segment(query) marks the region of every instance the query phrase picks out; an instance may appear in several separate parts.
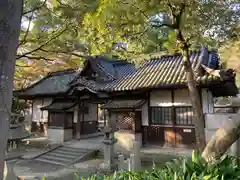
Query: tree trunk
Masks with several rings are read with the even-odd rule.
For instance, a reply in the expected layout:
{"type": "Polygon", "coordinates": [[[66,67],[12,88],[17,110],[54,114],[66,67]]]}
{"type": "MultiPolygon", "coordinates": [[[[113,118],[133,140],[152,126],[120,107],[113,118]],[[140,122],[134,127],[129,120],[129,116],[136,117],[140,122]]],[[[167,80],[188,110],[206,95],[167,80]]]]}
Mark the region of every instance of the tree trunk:
{"type": "Polygon", "coordinates": [[[239,139],[240,135],[240,115],[238,114],[234,116],[233,116],[232,120],[229,121],[225,123],[223,127],[217,130],[215,134],[208,143],[204,150],[202,154],[202,156],[206,161],[210,162],[215,160],[221,157],[229,148],[233,143],[239,139]]]}
{"type": "Polygon", "coordinates": [[[0,62],[0,119],[0,145],[1,143],[0,150],[0,179],[3,179],[4,167],[5,155],[5,151],[7,147],[8,132],[9,126],[9,121],[11,114],[12,95],[14,75],[16,57],[16,53],[18,42],[18,38],[20,33],[21,17],[22,10],[23,6],[23,0],[1,0],[0,3],[0,62]]]}
{"type": "Polygon", "coordinates": [[[204,150],[206,144],[205,140],[206,141],[204,125],[204,119],[199,92],[197,88],[196,82],[194,76],[193,70],[191,66],[189,51],[189,50],[186,44],[184,44],[184,46],[182,49],[183,59],[183,63],[185,70],[186,74],[186,78],[190,96],[193,110],[194,122],[195,127],[196,141],[198,148],[201,152],[204,150]]]}

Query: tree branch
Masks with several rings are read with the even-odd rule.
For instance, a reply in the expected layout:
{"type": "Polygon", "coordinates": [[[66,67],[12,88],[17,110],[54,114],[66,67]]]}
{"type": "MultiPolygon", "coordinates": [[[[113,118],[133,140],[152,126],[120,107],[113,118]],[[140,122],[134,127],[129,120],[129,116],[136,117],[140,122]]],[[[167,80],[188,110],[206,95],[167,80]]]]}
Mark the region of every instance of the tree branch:
{"type": "Polygon", "coordinates": [[[26,57],[26,55],[32,54],[32,53],[37,51],[41,49],[43,47],[48,44],[52,41],[58,37],[67,30],[67,27],[64,28],[64,29],[59,32],[59,33],[48,40],[44,43],[42,44],[38,47],[32,50],[21,55],[18,55],[16,59],[19,59],[23,57],[26,57]]]}
{"type": "MultiPolygon", "coordinates": [[[[24,55],[20,57],[23,58],[31,59],[40,60],[51,61],[55,61],[55,59],[52,59],[46,58],[42,56],[34,56],[30,55],[32,56],[24,55]]],[[[17,59],[21,59],[19,58],[17,57],[17,59]]]]}
{"type": "Polygon", "coordinates": [[[57,53],[61,54],[65,54],[72,55],[83,58],[87,56],[79,54],[73,52],[61,51],[48,50],[41,48],[40,50],[44,52],[50,53],[54,53],[59,54],[57,53]]]}
{"type": "Polygon", "coordinates": [[[21,45],[26,43],[27,36],[28,36],[31,24],[33,18],[33,14],[35,13],[32,13],[29,19],[28,25],[27,29],[23,38],[18,45],[17,47],[18,49],[21,45]]]}
{"type": "Polygon", "coordinates": [[[40,9],[46,4],[47,0],[43,0],[45,1],[40,5],[36,7],[31,10],[24,12],[22,12],[22,16],[23,16],[29,13],[33,13],[35,11],[40,9]]]}
{"type": "MultiPolygon", "coordinates": [[[[143,11],[140,7],[136,6],[135,2],[134,4],[131,4],[133,6],[139,10],[143,16],[147,19],[149,19],[148,13],[147,15],[144,11],[144,9],[143,11]]],[[[130,3],[126,2],[124,2],[120,1],[120,3],[127,5],[130,5],[130,3]]]]}
{"type": "Polygon", "coordinates": [[[14,66],[23,68],[26,67],[31,67],[28,65],[19,65],[17,64],[14,66]]]}

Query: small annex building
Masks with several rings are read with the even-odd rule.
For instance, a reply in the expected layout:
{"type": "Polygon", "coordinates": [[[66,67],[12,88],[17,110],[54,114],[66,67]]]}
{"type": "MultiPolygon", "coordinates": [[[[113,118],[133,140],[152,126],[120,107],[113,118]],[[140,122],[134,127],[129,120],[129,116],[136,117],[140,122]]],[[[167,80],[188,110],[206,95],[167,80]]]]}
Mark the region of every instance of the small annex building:
{"type": "Polygon", "coordinates": [[[63,71],[59,71],[50,73],[45,77],[27,88],[15,91],[14,95],[21,99],[24,99],[30,101],[30,107],[28,110],[28,115],[27,119],[32,122],[32,130],[33,132],[37,131],[37,126],[44,126],[49,138],[56,141],[64,141],[79,137],[81,135],[86,135],[98,132],[98,109],[98,105],[106,101],[107,94],[103,92],[98,92],[94,87],[95,84],[92,84],[92,81],[101,85],[108,83],[125,75],[125,69],[129,70],[128,66],[135,69],[133,65],[125,61],[113,59],[109,59],[105,57],[98,56],[96,57],[87,57],[84,66],[81,70],[77,69],[71,69],[63,71]]]}

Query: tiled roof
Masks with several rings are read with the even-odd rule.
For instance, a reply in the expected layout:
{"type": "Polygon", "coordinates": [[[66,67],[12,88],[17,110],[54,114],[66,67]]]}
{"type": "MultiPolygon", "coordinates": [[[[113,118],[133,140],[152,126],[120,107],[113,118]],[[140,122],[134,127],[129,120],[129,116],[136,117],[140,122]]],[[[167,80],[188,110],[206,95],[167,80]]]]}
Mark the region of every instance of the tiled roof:
{"type": "MultiPolygon", "coordinates": [[[[183,56],[179,54],[177,55],[157,57],[154,57],[147,61],[136,71],[134,71],[125,76],[122,77],[110,83],[105,86],[100,90],[113,91],[133,90],[137,89],[146,88],[162,87],[185,84],[186,82],[185,73],[184,68],[182,64],[182,60],[183,56]]],[[[197,77],[197,81],[200,83],[205,83],[217,79],[213,76],[208,75],[200,76],[198,74],[201,68],[201,63],[207,66],[215,69],[218,68],[218,57],[216,52],[209,52],[209,59],[203,59],[203,52],[192,52],[190,56],[190,60],[195,73],[197,77]]]]}
{"type": "Polygon", "coordinates": [[[92,90],[92,91],[96,91],[96,92],[100,89],[104,87],[105,83],[104,81],[97,81],[89,79],[87,79],[84,77],[78,77],[78,79],[76,81],[73,86],[76,85],[78,85],[74,87],[82,87],[84,89],[86,87],[92,90]]]}
{"type": "Polygon", "coordinates": [[[67,70],[59,72],[50,73],[45,77],[36,83],[29,87],[25,89],[18,91],[13,92],[18,96],[27,96],[46,95],[51,94],[64,93],[69,90],[70,86],[69,87],[69,82],[70,82],[80,73],[76,70],[74,70],[70,69],[72,70],[67,70]]]}
{"type": "Polygon", "coordinates": [[[72,107],[77,103],[75,102],[63,101],[65,102],[52,102],[51,104],[41,108],[41,110],[66,110],[72,107]]]}
{"type": "Polygon", "coordinates": [[[144,104],[145,100],[112,100],[114,101],[110,101],[100,107],[103,109],[124,109],[135,108],[139,108],[144,104]]]}
{"type": "MultiPolygon", "coordinates": [[[[50,74],[38,82],[22,91],[18,91],[16,95],[25,95],[29,96],[44,95],[51,95],[59,93],[73,93],[75,90],[80,91],[86,89],[96,93],[100,91],[110,92],[114,91],[137,90],[135,89],[168,87],[170,88],[177,85],[186,85],[186,81],[184,68],[182,64],[182,54],[176,54],[174,55],[163,56],[157,57],[153,57],[145,61],[138,69],[132,64],[124,60],[110,59],[102,56],[88,57],[81,72],[76,70],[71,70],[59,73],[60,72],[52,73],[50,74]],[[95,77],[87,77],[92,73],[95,77]],[[92,71],[88,71],[88,67],[92,69],[92,71]]],[[[214,76],[207,74],[203,69],[202,64],[212,69],[219,69],[219,59],[216,52],[209,52],[206,48],[202,48],[202,50],[198,52],[192,52],[190,55],[190,59],[196,78],[198,85],[205,84],[214,82],[219,79],[214,76]]]]}

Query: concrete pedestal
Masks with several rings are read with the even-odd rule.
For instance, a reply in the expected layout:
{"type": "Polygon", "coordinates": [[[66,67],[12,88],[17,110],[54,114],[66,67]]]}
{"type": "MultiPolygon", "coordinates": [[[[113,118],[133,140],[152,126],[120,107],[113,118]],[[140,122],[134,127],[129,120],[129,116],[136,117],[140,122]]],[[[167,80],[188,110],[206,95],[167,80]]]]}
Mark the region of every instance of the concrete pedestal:
{"type": "Polygon", "coordinates": [[[72,135],[72,129],[57,129],[49,127],[48,130],[47,135],[48,133],[48,138],[54,141],[59,142],[64,142],[68,140],[71,140],[73,138],[72,135]]]}

